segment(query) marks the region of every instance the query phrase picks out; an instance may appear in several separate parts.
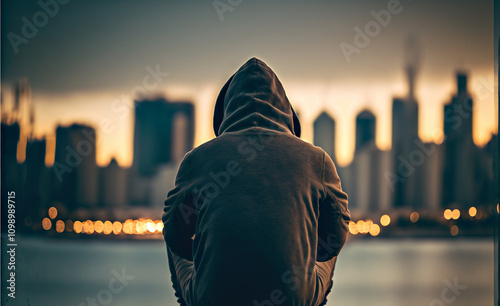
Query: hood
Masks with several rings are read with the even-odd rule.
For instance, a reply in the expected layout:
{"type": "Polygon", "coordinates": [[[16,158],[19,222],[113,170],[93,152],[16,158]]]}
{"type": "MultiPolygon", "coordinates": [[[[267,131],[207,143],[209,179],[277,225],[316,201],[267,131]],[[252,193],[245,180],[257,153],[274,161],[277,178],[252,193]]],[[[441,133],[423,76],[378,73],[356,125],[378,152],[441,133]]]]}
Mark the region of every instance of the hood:
{"type": "Polygon", "coordinates": [[[262,61],[256,58],[253,58],[248,61],[228,80],[219,93],[215,106],[213,123],[215,135],[218,136],[226,132],[233,132],[246,130],[251,128],[258,127],[283,132],[288,132],[300,138],[301,129],[299,121],[285,93],[283,86],[274,72],[262,61]]]}

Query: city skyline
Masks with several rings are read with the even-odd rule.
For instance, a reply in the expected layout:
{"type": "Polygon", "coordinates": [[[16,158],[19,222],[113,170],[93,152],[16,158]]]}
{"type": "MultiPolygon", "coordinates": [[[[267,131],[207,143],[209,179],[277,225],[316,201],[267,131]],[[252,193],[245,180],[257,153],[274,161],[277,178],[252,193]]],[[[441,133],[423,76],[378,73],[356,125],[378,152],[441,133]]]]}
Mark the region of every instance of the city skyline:
{"type": "MultiPolygon", "coordinates": [[[[102,142],[97,136],[97,128],[79,123],[57,127],[54,164],[49,167],[45,166],[47,142],[28,137],[24,149],[21,134],[26,134],[33,121],[25,119],[35,117],[30,108],[29,95],[31,91],[27,82],[23,80],[17,88],[16,112],[2,118],[2,136],[5,141],[3,157],[8,168],[3,175],[13,177],[13,184],[24,184],[35,187],[26,196],[31,209],[53,205],[74,211],[78,208],[152,206],[162,203],[167,191],[173,188],[175,172],[185,153],[193,148],[195,126],[194,105],[188,101],[170,101],[164,98],[146,99],[134,103],[134,162],[130,168],[120,167],[115,158],[105,167],[97,165],[96,152],[102,142]],[[22,149],[26,158],[22,163],[16,162],[22,149]],[[11,169],[18,169],[22,175],[18,177],[11,169]]],[[[475,102],[467,89],[468,77],[464,72],[456,72],[456,90],[449,103],[445,105],[443,119],[445,138],[441,144],[423,141],[418,135],[418,103],[411,90],[406,97],[395,97],[392,102],[392,148],[388,151],[380,150],[375,144],[377,119],[372,111],[365,110],[357,114],[355,122],[355,152],[353,161],[348,166],[336,165],[343,188],[350,196],[351,211],[356,212],[386,212],[392,209],[426,209],[435,212],[444,207],[466,207],[472,204],[487,205],[492,204],[493,158],[496,136],[483,149],[475,145],[472,136],[472,118],[475,102]]],[[[324,112],[314,120],[314,144],[321,147],[336,161],[335,153],[337,128],[336,119],[324,112]]],[[[407,69],[409,88],[413,87],[413,77],[416,66],[408,64],[407,69]]],[[[110,127],[105,124],[99,128],[110,127]]]]}
{"type": "MultiPolygon", "coordinates": [[[[74,121],[68,120],[55,123],[53,132],[49,132],[44,135],[37,133],[36,126],[34,130],[36,138],[40,138],[44,137],[47,142],[47,154],[46,163],[49,167],[54,162],[56,141],[55,132],[58,127],[68,127],[76,123],[91,126],[96,129],[97,136],[100,140],[97,149],[97,165],[102,167],[107,165],[114,159],[120,166],[128,168],[132,166],[133,154],[133,131],[125,135],[130,137],[129,141],[131,146],[129,154],[130,158],[130,162],[123,162],[118,154],[109,153],[103,154],[103,147],[107,147],[106,138],[106,134],[109,129],[115,130],[117,123],[125,123],[129,118],[133,121],[133,111],[135,100],[131,106],[128,101],[122,99],[116,100],[115,98],[111,109],[119,115],[124,116],[125,120],[103,116],[96,122],[89,120],[78,120],[74,121]],[[101,158],[98,157],[101,152],[101,158]]],[[[325,114],[334,119],[337,127],[337,133],[331,137],[334,141],[335,154],[331,154],[340,166],[347,166],[353,161],[356,144],[355,125],[357,116],[362,113],[367,112],[375,116],[376,133],[375,136],[375,145],[383,151],[387,151],[391,150],[392,135],[380,135],[380,126],[381,116],[377,116],[378,112],[374,109],[370,107],[362,107],[353,114],[352,123],[352,149],[348,157],[339,152],[339,147],[342,147],[339,138],[342,138],[342,132],[339,136],[339,123],[346,119],[332,111],[327,105],[323,104],[321,108],[317,112],[316,117],[306,118],[309,120],[303,120],[303,109],[299,106],[298,111],[304,132],[302,138],[306,141],[313,143],[313,130],[314,122],[321,116],[325,114]],[[380,138],[384,138],[390,143],[381,145],[380,138]]],[[[194,142],[195,146],[199,145],[215,136],[211,130],[211,120],[207,120],[205,128],[197,122],[195,131],[194,142]],[[209,138],[200,141],[200,130],[205,130],[210,129],[209,138]]],[[[484,137],[478,140],[477,123],[478,112],[473,112],[473,138],[475,143],[480,147],[486,145],[492,137],[498,131],[492,131],[489,135],[485,133],[484,137]]],[[[444,130],[442,126],[437,133],[438,137],[422,137],[422,118],[421,109],[418,112],[418,136],[424,141],[440,144],[444,136],[444,130]]],[[[449,103],[449,100],[457,90],[455,85],[447,97],[448,97],[441,106],[442,108],[449,103]]],[[[195,101],[191,101],[194,107],[195,118],[200,118],[199,110],[195,101]]],[[[170,96],[157,94],[149,99],[163,99],[170,96]]],[[[403,97],[407,95],[404,94],[400,95],[393,95],[387,104],[392,104],[392,98],[403,97]]],[[[472,96],[476,96],[470,89],[470,84],[467,87],[472,96]]],[[[441,112],[441,116],[437,119],[441,121],[445,113],[441,112]]],[[[421,107],[420,99],[416,98],[417,103],[421,107]]],[[[478,107],[476,102],[474,107],[475,111],[478,107]]],[[[392,128],[388,131],[391,133],[392,128]]]]}
{"type": "Polygon", "coordinates": [[[126,3],[99,3],[100,10],[95,10],[94,2],[71,2],[60,6],[57,15],[49,20],[27,44],[21,44],[16,54],[6,34],[13,33],[20,35],[24,16],[29,18],[41,9],[37,3],[28,4],[9,1],[3,2],[2,28],[3,36],[2,76],[3,98],[7,102],[13,99],[8,87],[24,76],[32,82],[33,102],[37,116],[35,127],[38,137],[47,133],[52,138],[56,125],[80,122],[97,126],[102,118],[109,118],[115,123],[113,132],[103,133],[103,144],[97,153],[98,164],[106,166],[114,155],[122,167],[131,165],[133,119],[112,111],[113,102],[125,96],[125,103],[132,108],[132,93],[153,70],[165,76],[147,91],[151,96],[164,96],[172,100],[190,100],[195,103],[197,128],[195,146],[214,137],[210,128],[214,100],[222,84],[244,61],[253,56],[261,57],[277,72],[293,105],[301,114],[305,129],[303,139],[312,142],[312,122],[324,109],[338,119],[337,152],[339,164],[345,165],[351,160],[354,149],[354,119],[357,113],[368,106],[377,116],[377,147],[386,150],[390,148],[390,104],[394,96],[405,96],[407,91],[404,73],[404,42],[410,32],[416,37],[422,51],[415,92],[421,107],[419,135],[426,141],[439,141],[442,136],[442,107],[454,91],[454,74],[457,69],[469,70],[470,90],[476,96],[477,110],[474,115],[474,137],[477,144],[485,144],[491,133],[496,131],[496,112],[493,75],[493,18],[492,1],[421,1],[416,2],[400,1],[397,13],[391,15],[390,21],[379,23],[380,33],[370,38],[369,45],[352,54],[348,63],[340,45],[345,42],[352,45],[357,34],[355,28],[364,29],[387,9],[389,1],[359,1],[355,3],[313,1],[305,3],[293,1],[286,5],[276,2],[246,2],[225,13],[221,20],[212,3],[176,4],[172,2],[126,3]],[[263,21],[255,24],[253,16],[258,12],[263,21]]]}

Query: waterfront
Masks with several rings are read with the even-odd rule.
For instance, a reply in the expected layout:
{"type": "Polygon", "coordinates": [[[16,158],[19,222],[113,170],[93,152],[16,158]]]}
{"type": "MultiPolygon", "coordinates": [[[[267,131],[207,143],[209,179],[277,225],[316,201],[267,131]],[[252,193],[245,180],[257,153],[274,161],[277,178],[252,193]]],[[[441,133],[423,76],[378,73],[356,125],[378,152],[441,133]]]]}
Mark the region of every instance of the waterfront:
{"type": "MultiPolygon", "coordinates": [[[[491,238],[471,239],[456,238],[435,240],[411,239],[357,239],[348,242],[339,259],[336,271],[334,288],[329,297],[329,305],[382,305],[386,306],[439,305],[435,300],[440,300],[442,291],[446,288],[446,280],[452,283],[456,280],[460,286],[468,286],[455,295],[448,290],[446,297],[453,300],[450,304],[442,300],[442,305],[492,305],[494,290],[493,272],[494,262],[493,243],[491,238]]],[[[163,241],[133,241],[75,240],[19,237],[17,253],[17,296],[15,300],[3,298],[2,305],[92,305],[87,302],[88,298],[96,300],[96,305],[120,305],[176,305],[171,288],[163,241]],[[116,273],[126,276],[119,282],[110,283],[116,277],[116,273]]]]}

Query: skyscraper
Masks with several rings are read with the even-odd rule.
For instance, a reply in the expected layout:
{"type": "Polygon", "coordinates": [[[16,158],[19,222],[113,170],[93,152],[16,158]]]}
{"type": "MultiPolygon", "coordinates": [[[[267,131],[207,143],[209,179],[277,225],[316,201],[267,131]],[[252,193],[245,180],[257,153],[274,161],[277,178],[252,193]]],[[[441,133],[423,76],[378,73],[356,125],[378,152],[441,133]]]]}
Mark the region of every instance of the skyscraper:
{"type": "Polygon", "coordinates": [[[452,97],[451,102],[444,107],[444,155],[443,188],[443,207],[471,204],[475,202],[478,188],[475,174],[477,167],[476,157],[479,153],[479,149],[474,144],[472,135],[473,105],[473,101],[467,89],[467,73],[460,71],[456,73],[457,90],[456,94],[452,97]]]}
{"type": "Polygon", "coordinates": [[[163,98],[153,100],[149,100],[139,101],[135,103],[134,153],[133,162],[134,167],[141,176],[150,176],[155,174],[158,167],[169,162],[192,149],[194,142],[194,107],[192,103],[186,102],[178,102],[172,103],[163,98]],[[182,149],[177,147],[182,145],[182,149]],[[179,138],[181,134],[183,139],[179,138]]]}
{"type": "Polygon", "coordinates": [[[317,118],[314,122],[314,140],[313,138],[314,145],[321,147],[327,154],[329,154],[333,161],[336,162],[335,147],[335,122],[333,118],[329,116],[326,112],[322,112],[317,118]]]}
{"type": "Polygon", "coordinates": [[[375,142],[376,120],[374,115],[370,110],[364,110],[358,114],[356,118],[356,136],[355,151],[358,151],[367,145],[374,144],[375,142]]]}
{"type": "Polygon", "coordinates": [[[405,43],[405,71],[408,83],[408,95],[403,98],[393,98],[392,123],[392,151],[394,155],[394,172],[391,182],[394,193],[394,207],[413,207],[417,205],[415,198],[415,186],[420,169],[415,167],[408,163],[411,152],[415,150],[416,142],[419,142],[418,133],[418,112],[419,110],[415,95],[415,86],[417,74],[419,66],[419,50],[416,42],[412,37],[405,43]]]}
{"type": "Polygon", "coordinates": [[[52,168],[54,187],[54,199],[64,204],[69,210],[80,206],[90,206],[97,205],[98,201],[98,169],[96,163],[96,133],[94,128],[86,125],[78,124],[73,124],[69,126],[58,126],[56,130],[56,144],[54,164],[52,168]]]}
{"type": "Polygon", "coordinates": [[[391,166],[390,152],[379,150],[376,145],[376,119],[373,113],[367,110],[363,110],[357,115],[356,120],[355,132],[356,136],[356,146],[353,160],[351,164],[344,172],[351,172],[351,180],[348,184],[347,189],[351,192],[349,195],[353,209],[358,209],[364,212],[374,212],[387,211],[391,204],[391,197],[390,187],[384,179],[384,175],[393,168],[391,166]]]}
{"type": "Polygon", "coordinates": [[[46,139],[29,139],[27,143],[26,152],[26,158],[23,164],[24,171],[24,187],[22,197],[22,209],[21,209],[23,216],[32,218],[34,220],[42,209],[46,209],[49,202],[50,192],[50,170],[45,166],[46,144],[46,139]]]}

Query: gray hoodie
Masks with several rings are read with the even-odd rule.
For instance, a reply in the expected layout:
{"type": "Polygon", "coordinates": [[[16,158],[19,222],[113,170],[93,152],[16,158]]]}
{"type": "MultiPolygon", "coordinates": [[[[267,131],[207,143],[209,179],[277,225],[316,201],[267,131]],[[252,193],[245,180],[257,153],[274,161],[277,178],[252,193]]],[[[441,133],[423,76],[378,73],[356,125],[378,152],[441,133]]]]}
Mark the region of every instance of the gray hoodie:
{"type": "Polygon", "coordinates": [[[333,161],[322,149],[300,140],[300,124],[275,73],[262,61],[252,58],[233,75],[223,88],[217,100],[214,116],[214,128],[216,137],[186,154],[178,171],[175,188],[168,193],[163,216],[165,242],[172,253],[184,259],[190,270],[179,277],[181,285],[186,300],[192,305],[318,305],[325,299],[326,287],[330,286],[335,260],[346,239],[350,214],[347,207],[347,195],[342,191],[340,181],[333,161]],[[326,262],[330,265],[318,266],[318,262],[326,262]]]}

